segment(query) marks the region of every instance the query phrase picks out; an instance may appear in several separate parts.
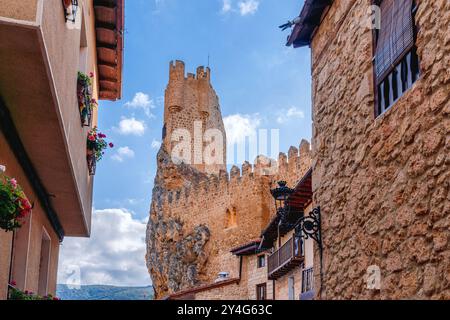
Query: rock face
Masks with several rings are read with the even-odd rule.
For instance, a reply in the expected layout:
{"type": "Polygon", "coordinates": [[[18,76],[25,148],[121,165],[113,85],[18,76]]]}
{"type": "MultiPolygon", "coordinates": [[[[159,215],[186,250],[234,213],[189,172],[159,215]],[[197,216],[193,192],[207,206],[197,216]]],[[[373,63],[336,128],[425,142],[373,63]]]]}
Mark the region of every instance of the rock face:
{"type": "MultiPolygon", "coordinates": [[[[310,147],[308,142],[302,141],[300,148],[292,147],[288,156],[281,153],[277,163],[261,156],[257,158],[254,167],[247,162],[242,165],[242,170],[234,165],[229,175],[225,169],[225,150],[226,140],[218,99],[209,83],[209,68],[206,75],[203,68],[199,68],[196,76],[190,74],[184,78],[184,65],[181,61],[170,65],[170,80],[166,93],[163,138],[163,143],[158,154],[158,164],[147,231],[147,249],[146,262],[154,284],[156,298],[205,283],[211,283],[216,279],[219,272],[229,272],[231,277],[238,277],[238,260],[230,253],[230,249],[259,237],[274,213],[274,206],[270,190],[276,180],[284,179],[292,186],[311,167],[310,147]],[[182,129],[194,136],[198,133],[195,128],[195,122],[203,122],[201,134],[210,128],[222,134],[223,142],[218,151],[223,152],[223,163],[211,163],[188,161],[179,163],[176,153],[180,140],[177,132],[182,129]],[[278,170],[273,171],[273,163],[278,170]]],[[[181,141],[191,141],[195,146],[204,145],[206,151],[208,139],[206,133],[204,139],[190,138],[181,141]]],[[[188,155],[195,159],[195,151],[186,148],[188,155]]]]}
{"type": "Polygon", "coordinates": [[[154,286],[157,290],[157,294],[164,292],[175,292],[183,288],[194,286],[198,283],[198,275],[203,269],[207,259],[205,247],[210,238],[210,232],[207,226],[202,224],[196,226],[188,233],[179,217],[170,215],[170,210],[164,211],[164,201],[172,188],[176,187],[180,189],[187,187],[195,178],[199,179],[203,175],[186,165],[177,166],[170,162],[167,152],[162,148],[158,155],[158,171],[155,184],[149,221],[147,229],[147,241],[148,251],[146,259],[148,268],[151,274],[154,286]],[[194,179],[189,181],[185,180],[186,176],[194,179]]]}
{"type": "MultiPolygon", "coordinates": [[[[450,298],[449,272],[450,268],[449,224],[450,214],[450,57],[450,2],[446,0],[420,0],[415,22],[419,30],[416,43],[420,60],[420,78],[392,107],[379,117],[374,116],[375,107],[372,59],[372,30],[360,26],[372,1],[335,1],[315,34],[312,45],[313,99],[314,134],[313,139],[313,188],[315,205],[321,205],[324,252],[323,282],[320,297],[324,299],[343,299],[450,298]],[[377,265],[381,271],[381,290],[368,290],[364,277],[370,265],[377,265]]],[[[321,288],[318,281],[315,288],[321,288]]]]}

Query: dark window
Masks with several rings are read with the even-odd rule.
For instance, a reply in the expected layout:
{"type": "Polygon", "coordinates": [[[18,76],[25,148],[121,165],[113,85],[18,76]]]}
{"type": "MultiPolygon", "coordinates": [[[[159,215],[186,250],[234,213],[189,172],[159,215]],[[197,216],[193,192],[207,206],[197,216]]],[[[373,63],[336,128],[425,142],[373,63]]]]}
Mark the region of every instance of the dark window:
{"type": "Polygon", "coordinates": [[[419,78],[419,61],[415,45],[415,37],[414,14],[416,10],[413,0],[382,0],[380,4],[381,14],[381,29],[375,35],[376,38],[374,64],[377,101],[376,116],[380,115],[392,106],[413,84],[419,78]]]}
{"type": "Polygon", "coordinates": [[[167,132],[166,124],[164,124],[162,131],[162,139],[165,139],[166,137],[166,133],[167,135],[166,130],[167,132]]]}
{"type": "Polygon", "coordinates": [[[266,258],[265,255],[262,255],[257,257],[257,266],[258,268],[262,268],[265,267],[266,258]]]}
{"type": "Polygon", "coordinates": [[[256,286],[257,301],[258,300],[267,300],[267,286],[265,282],[264,284],[260,284],[256,286]]]}

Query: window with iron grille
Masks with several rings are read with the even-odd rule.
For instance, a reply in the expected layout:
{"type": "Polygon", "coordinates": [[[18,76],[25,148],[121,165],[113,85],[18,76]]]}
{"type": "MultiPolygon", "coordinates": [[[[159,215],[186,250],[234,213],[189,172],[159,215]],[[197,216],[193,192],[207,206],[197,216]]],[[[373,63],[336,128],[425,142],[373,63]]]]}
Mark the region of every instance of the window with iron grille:
{"type": "Polygon", "coordinates": [[[381,16],[381,28],[376,33],[374,64],[375,80],[377,98],[376,111],[377,116],[383,113],[393,105],[413,84],[420,77],[419,64],[419,60],[416,49],[415,44],[416,31],[414,23],[414,16],[417,7],[414,0],[382,0],[375,3],[380,6],[381,16]]]}
{"type": "Polygon", "coordinates": [[[313,290],[314,279],[314,275],[313,274],[314,270],[311,266],[311,268],[304,269],[302,272],[302,293],[308,292],[312,290],[313,290]]]}

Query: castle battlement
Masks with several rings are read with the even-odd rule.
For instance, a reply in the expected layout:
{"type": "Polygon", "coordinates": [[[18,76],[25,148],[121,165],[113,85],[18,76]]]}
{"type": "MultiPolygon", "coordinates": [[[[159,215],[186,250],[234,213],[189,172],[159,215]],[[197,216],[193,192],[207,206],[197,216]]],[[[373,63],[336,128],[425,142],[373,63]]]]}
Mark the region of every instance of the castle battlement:
{"type": "Polygon", "coordinates": [[[185,164],[179,165],[184,168],[179,172],[183,179],[189,181],[189,184],[172,189],[165,195],[164,203],[176,206],[184,206],[190,202],[197,202],[206,197],[223,197],[228,194],[243,193],[247,188],[253,189],[261,185],[273,184],[280,180],[286,180],[291,187],[308,171],[311,166],[311,153],[309,141],[302,140],[299,147],[291,146],[287,157],[285,153],[280,152],[278,160],[272,159],[260,154],[252,164],[246,161],[239,167],[235,165],[229,171],[221,170],[217,173],[207,174],[198,172],[195,179],[188,179],[197,171],[195,168],[185,164]]]}
{"type": "Polygon", "coordinates": [[[185,63],[180,60],[173,60],[175,61],[170,61],[169,66],[169,81],[192,80],[207,80],[208,84],[210,81],[211,71],[210,67],[198,66],[195,74],[190,72],[186,74],[185,63]]]}

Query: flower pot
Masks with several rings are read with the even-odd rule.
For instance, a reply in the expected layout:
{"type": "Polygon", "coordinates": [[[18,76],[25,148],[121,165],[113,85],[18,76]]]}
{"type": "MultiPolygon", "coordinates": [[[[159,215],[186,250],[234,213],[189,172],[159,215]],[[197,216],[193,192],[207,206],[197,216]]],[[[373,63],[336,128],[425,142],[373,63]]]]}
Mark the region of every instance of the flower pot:
{"type": "Polygon", "coordinates": [[[97,161],[95,152],[92,150],[87,150],[87,162],[89,174],[90,176],[94,176],[96,172],[96,165],[97,161]]]}
{"type": "Polygon", "coordinates": [[[72,4],[72,0],[63,0],[63,4],[65,9],[70,8],[68,7],[72,4]]]}

